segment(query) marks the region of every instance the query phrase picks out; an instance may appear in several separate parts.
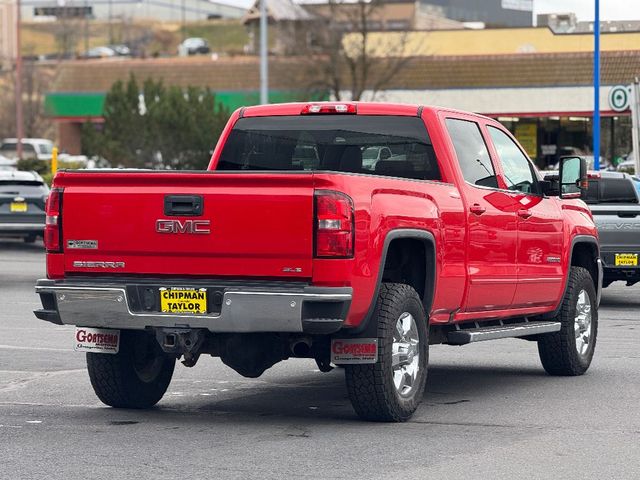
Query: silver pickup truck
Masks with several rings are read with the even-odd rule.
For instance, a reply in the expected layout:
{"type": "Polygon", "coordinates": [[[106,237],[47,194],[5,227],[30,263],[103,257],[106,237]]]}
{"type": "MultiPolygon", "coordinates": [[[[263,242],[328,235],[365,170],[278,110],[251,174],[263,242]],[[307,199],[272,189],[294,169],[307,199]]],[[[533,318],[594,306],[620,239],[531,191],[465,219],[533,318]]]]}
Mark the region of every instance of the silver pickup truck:
{"type": "Polygon", "coordinates": [[[590,174],[589,185],[585,200],[589,206],[598,229],[601,248],[601,256],[604,266],[603,287],[608,287],[613,281],[626,281],[628,287],[640,281],[640,267],[638,261],[640,253],[640,207],[638,191],[635,178],[625,173],[615,172],[601,172],[594,174],[590,174]]]}

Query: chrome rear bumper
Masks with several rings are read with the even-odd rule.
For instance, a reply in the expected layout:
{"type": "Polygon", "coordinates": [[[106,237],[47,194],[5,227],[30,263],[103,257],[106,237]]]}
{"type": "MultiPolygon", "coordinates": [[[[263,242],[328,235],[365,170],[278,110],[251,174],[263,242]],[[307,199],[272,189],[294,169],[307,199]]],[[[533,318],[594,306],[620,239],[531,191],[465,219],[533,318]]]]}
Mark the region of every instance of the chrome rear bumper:
{"type": "Polygon", "coordinates": [[[142,329],[153,327],[203,328],[213,332],[224,332],[247,333],[251,332],[332,333],[340,329],[346,317],[352,298],[352,289],[347,287],[331,288],[304,286],[290,288],[229,287],[224,289],[220,314],[181,314],[132,311],[126,285],[113,285],[103,286],[48,280],[38,280],[35,291],[42,297],[43,309],[33,311],[38,318],[52,323],[116,329],[142,329]]]}

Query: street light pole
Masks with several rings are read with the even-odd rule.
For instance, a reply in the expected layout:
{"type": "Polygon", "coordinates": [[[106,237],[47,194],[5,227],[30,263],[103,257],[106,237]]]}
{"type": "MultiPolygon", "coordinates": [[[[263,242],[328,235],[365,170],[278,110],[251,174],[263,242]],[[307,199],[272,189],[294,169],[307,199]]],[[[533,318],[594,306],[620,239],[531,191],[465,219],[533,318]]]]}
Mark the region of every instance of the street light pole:
{"type": "Polygon", "coordinates": [[[22,92],[22,67],[21,44],[21,0],[16,0],[16,52],[17,54],[15,72],[15,90],[16,112],[16,137],[17,137],[16,152],[19,160],[23,159],[23,149],[22,140],[24,135],[23,130],[23,115],[22,92]]]}
{"type": "Polygon", "coordinates": [[[594,40],[594,69],[593,73],[594,93],[593,135],[594,170],[599,171],[600,167],[600,82],[600,17],[599,0],[595,0],[594,40]]]}
{"type": "Polygon", "coordinates": [[[268,92],[268,52],[267,45],[268,41],[267,30],[267,22],[268,18],[267,5],[267,0],[260,0],[260,104],[265,104],[269,103],[268,92]]]}

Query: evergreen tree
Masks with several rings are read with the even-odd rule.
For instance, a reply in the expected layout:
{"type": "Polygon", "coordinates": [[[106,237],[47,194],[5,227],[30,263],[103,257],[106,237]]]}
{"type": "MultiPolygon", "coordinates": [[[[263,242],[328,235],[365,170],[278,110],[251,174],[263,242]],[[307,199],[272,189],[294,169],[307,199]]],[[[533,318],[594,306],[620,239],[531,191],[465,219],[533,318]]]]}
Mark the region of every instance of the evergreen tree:
{"type": "Polygon", "coordinates": [[[144,168],[205,169],[209,161],[212,150],[229,116],[228,110],[215,102],[215,95],[207,89],[189,86],[186,90],[174,86],[166,88],[161,82],[147,79],[140,90],[135,77],[131,76],[126,84],[120,81],[114,84],[105,99],[104,120],[101,131],[96,130],[95,125],[85,124],[83,131],[83,150],[85,154],[102,156],[116,166],[144,168]]]}

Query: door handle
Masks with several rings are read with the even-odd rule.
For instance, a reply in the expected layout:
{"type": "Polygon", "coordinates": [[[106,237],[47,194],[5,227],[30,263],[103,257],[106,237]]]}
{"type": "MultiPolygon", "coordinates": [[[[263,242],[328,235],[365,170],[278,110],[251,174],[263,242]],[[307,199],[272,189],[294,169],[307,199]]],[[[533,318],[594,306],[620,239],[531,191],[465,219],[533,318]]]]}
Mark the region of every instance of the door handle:
{"type": "Polygon", "coordinates": [[[470,211],[476,215],[481,215],[486,212],[486,208],[477,203],[470,206],[470,211]]]}
{"type": "Polygon", "coordinates": [[[530,210],[524,209],[522,209],[518,211],[518,216],[524,219],[527,219],[532,216],[532,212],[530,210]]]}

